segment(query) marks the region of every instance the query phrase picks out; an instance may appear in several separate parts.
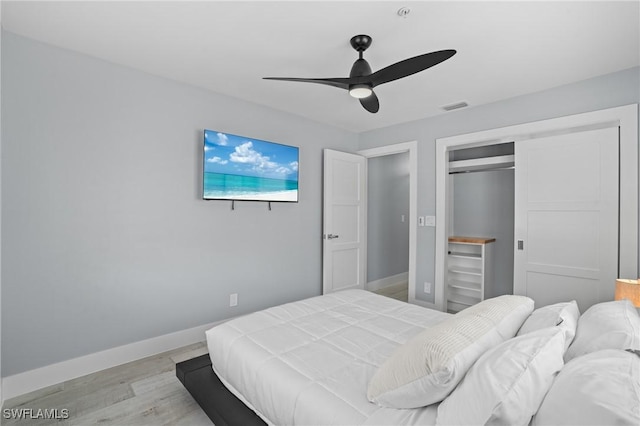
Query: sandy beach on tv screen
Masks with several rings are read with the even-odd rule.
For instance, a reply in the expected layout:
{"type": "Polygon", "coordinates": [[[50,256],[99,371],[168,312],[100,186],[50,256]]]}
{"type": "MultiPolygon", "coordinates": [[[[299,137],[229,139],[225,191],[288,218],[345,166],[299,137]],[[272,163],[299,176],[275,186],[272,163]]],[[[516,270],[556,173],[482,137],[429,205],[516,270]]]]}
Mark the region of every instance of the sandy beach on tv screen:
{"type": "Polygon", "coordinates": [[[294,202],[296,201],[297,191],[281,191],[279,192],[266,192],[247,194],[238,194],[233,196],[234,199],[241,200],[248,200],[271,201],[285,201],[294,202]]]}

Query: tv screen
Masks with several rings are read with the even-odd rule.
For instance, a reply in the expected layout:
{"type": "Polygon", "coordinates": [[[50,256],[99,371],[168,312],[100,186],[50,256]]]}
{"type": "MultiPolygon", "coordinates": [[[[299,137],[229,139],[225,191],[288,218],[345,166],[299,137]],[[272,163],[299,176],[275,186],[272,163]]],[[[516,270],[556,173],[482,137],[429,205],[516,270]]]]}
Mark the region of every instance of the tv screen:
{"type": "Polygon", "coordinates": [[[209,130],[204,130],[203,200],[236,200],[282,202],[298,202],[298,172],[299,148],[231,134],[209,130]]]}

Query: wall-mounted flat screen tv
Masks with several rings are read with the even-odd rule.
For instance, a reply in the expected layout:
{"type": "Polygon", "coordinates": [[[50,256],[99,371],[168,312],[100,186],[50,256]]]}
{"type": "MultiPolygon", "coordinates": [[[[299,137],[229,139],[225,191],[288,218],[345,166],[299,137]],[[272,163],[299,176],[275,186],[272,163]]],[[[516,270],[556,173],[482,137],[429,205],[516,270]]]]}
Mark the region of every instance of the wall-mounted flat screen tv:
{"type": "Polygon", "coordinates": [[[298,202],[298,176],[299,148],[217,131],[204,130],[203,200],[235,200],[281,202],[298,202]]]}

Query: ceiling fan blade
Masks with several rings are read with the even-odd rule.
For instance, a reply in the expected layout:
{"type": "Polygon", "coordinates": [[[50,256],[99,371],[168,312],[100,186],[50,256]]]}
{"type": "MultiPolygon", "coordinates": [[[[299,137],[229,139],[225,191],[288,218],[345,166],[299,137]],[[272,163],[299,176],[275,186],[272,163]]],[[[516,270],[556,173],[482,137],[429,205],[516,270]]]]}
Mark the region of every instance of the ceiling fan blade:
{"type": "Polygon", "coordinates": [[[327,85],[344,89],[348,90],[351,83],[351,79],[347,78],[291,78],[269,77],[265,77],[262,79],[283,81],[304,82],[313,83],[327,85]]]}
{"type": "Polygon", "coordinates": [[[359,99],[361,104],[365,109],[371,113],[377,113],[379,109],[379,102],[377,97],[375,93],[373,91],[372,94],[369,96],[365,98],[361,98],[359,99]]]}
{"type": "Polygon", "coordinates": [[[456,54],[456,50],[441,50],[413,57],[396,63],[377,71],[369,76],[369,80],[373,87],[385,83],[409,76],[438,64],[448,59],[456,54]]]}

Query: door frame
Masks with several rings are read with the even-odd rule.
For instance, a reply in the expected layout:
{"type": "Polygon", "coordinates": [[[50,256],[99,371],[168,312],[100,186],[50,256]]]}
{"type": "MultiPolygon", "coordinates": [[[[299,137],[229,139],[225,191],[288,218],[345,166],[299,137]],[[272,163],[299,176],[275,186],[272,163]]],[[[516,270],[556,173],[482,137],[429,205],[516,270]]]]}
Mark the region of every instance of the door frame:
{"type": "Polygon", "coordinates": [[[620,185],[619,192],[618,277],[633,278],[638,276],[638,169],[639,165],[638,148],[638,104],[623,106],[499,128],[436,139],[436,216],[440,225],[436,227],[435,256],[435,304],[437,309],[444,310],[446,306],[445,293],[445,271],[447,239],[451,230],[452,198],[452,189],[449,177],[449,152],[458,149],[491,145],[528,139],[596,128],[619,127],[620,142],[619,161],[619,173],[620,185]]]}
{"type": "MultiPolygon", "coordinates": [[[[408,152],[409,158],[409,256],[408,287],[408,303],[419,303],[415,297],[416,283],[417,241],[417,173],[418,169],[417,154],[417,141],[405,142],[368,149],[355,152],[367,159],[408,152]]],[[[366,252],[365,254],[365,267],[368,260],[366,252]]],[[[369,183],[367,178],[367,189],[369,183]]]]}

